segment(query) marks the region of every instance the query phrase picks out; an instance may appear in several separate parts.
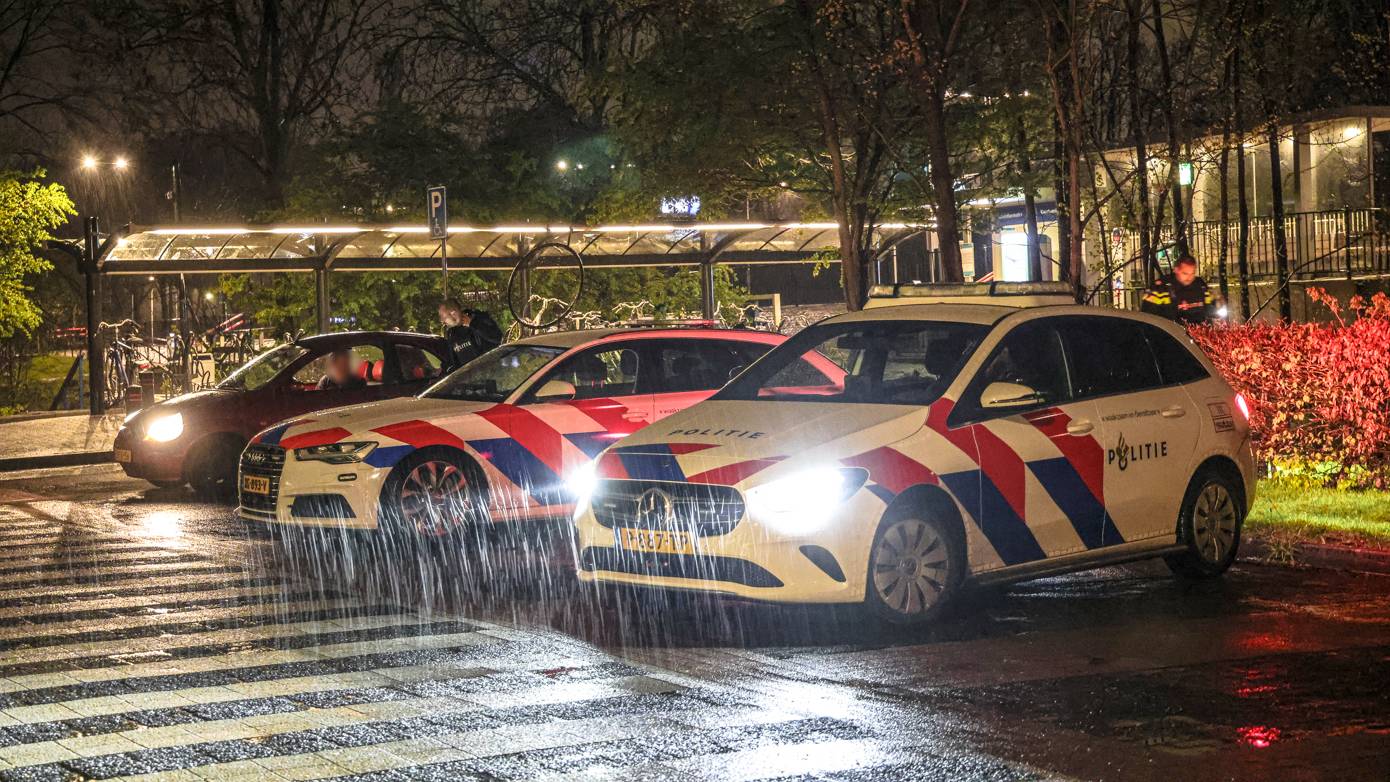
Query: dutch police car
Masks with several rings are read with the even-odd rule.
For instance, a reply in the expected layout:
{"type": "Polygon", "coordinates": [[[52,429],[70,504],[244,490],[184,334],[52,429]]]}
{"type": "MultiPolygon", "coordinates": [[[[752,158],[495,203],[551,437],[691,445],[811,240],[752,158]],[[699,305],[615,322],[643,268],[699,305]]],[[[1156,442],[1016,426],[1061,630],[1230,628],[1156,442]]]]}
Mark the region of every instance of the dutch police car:
{"type": "Polygon", "coordinates": [[[576,476],[576,564],[580,580],[716,593],[777,602],[863,603],[889,622],[929,621],[964,584],[1021,579],[1159,556],[1180,576],[1209,577],[1225,572],[1236,555],[1243,520],[1254,499],[1254,466],[1244,403],[1178,326],[1149,315],[1072,305],[1063,287],[998,283],[988,286],[900,286],[875,289],[868,308],[812,325],[753,364],[716,395],[605,450],[587,474],[576,476]]]}

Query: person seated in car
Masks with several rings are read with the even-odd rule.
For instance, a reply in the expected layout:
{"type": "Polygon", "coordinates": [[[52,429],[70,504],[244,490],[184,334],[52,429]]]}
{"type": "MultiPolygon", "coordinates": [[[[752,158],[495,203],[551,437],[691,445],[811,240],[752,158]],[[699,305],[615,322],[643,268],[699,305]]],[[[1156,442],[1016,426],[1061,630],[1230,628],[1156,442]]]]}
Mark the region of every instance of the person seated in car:
{"type": "Polygon", "coordinates": [[[315,387],[319,390],[345,390],[362,388],[366,386],[366,380],[354,372],[356,362],[352,349],[334,350],[329,356],[325,374],[315,387]]]}

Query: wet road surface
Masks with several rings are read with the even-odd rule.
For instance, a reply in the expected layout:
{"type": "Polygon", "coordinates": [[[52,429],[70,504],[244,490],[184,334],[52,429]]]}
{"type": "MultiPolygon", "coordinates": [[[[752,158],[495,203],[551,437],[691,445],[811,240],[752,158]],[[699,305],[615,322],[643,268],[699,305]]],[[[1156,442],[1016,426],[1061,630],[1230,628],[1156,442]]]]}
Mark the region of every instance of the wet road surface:
{"type": "Polygon", "coordinates": [[[1390,779],[1390,578],[1241,564],[1220,582],[1183,586],[1156,563],[1103,570],[974,594],[930,632],[889,633],[863,622],[853,611],[738,605],[592,592],[575,586],[555,545],[504,534],[469,552],[405,557],[372,544],[275,540],[233,518],[229,507],[150,487],[103,466],[0,477],[0,779],[705,780],[1128,779],[1390,779]]]}

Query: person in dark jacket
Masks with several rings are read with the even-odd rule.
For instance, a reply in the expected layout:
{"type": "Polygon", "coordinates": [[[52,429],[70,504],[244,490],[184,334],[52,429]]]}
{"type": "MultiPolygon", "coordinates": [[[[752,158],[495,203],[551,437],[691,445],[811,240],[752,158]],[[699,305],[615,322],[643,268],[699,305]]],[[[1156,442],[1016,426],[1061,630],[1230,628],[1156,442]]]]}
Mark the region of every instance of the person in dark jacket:
{"type": "Polygon", "coordinates": [[[445,327],[444,335],[449,344],[455,368],[460,366],[501,344],[502,337],[501,329],[493,318],[485,312],[463,308],[457,300],[451,298],[443,301],[438,309],[440,319],[445,327]]]}
{"type": "Polygon", "coordinates": [[[1216,303],[1205,280],[1197,275],[1196,260],[1189,255],[1184,255],[1174,262],[1171,273],[1160,276],[1146,291],[1141,302],[1141,311],[1169,319],[1184,325],[1200,324],[1208,322],[1216,316],[1216,303]]]}

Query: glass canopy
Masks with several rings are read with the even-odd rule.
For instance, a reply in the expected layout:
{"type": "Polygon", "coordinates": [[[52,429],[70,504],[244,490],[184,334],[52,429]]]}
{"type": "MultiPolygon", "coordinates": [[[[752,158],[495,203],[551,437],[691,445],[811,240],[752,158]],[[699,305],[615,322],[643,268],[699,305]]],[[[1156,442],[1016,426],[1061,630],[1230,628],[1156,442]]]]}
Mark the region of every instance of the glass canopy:
{"type": "MultiPolygon", "coordinates": [[[[580,252],[588,265],[692,265],[708,260],[743,263],[774,263],[822,258],[832,260],[838,252],[837,226],[833,223],[730,223],[718,224],[605,226],[599,227],[542,226],[454,227],[449,230],[447,250],[451,268],[509,269],[527,249],[546,242],[564,242],[580,252]]],[[[430,238],[424,226],[326,226],[169,228],[138,229],[118,240],[102,260],[108,271],[132,270],[153,271],[164,263],[184,271],[287,270],[307,270],[326,267],[353,270],[420,268],[439,264],[440,240],[430,238]]],[[[892,224],[875,228],[875,247],[915,231],[911,226],[892,224]]]]}

